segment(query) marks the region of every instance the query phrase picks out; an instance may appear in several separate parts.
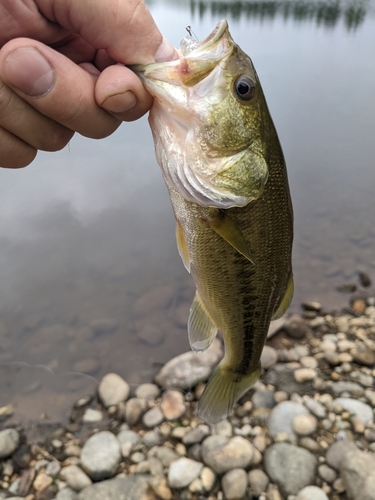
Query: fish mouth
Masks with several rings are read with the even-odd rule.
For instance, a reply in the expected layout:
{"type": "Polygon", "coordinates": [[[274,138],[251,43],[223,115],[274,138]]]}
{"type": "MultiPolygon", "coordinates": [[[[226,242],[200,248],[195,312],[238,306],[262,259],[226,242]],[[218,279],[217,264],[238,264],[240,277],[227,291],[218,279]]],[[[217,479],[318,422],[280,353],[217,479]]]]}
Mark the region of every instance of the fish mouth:
{"type": "MultiPolygon", "coordinates": [[[[228,30],[228,25],[226,20],[221,20],[209,36],[201,42],[194,44],[192,50],[184,49],[178,50],[180,58],[172,61],[142,65],[129,66],[140,78],[153,97],[157,98],[160,97],[160,93],[165,93],[167,85],[186,87],[192,87],[208,76],[217,65],[221,61],[232,53],[234,46],[234,42],[228,30]]],[[[179,100],[178,92],[175,87],[174,93],[177,93],[176,99],[179,100]]]]}

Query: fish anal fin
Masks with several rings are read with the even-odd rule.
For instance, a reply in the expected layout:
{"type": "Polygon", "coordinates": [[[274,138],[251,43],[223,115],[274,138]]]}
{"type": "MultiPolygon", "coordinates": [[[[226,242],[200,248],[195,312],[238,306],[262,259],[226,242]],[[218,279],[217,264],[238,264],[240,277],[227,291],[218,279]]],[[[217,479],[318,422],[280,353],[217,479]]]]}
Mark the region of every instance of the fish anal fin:
{"type": "Polygon", "coordinates": [[[238,400],[256,381],[259,377],[261,372],[260,364],[252,373],[246,375],[228,370],[221,362],[210,378],[198,404],[198,417],[208,423],[216,423],[227,417],[231,412],[234,405],[238,400]]]}
{"type": "Polygon", "coordinates": [[[196,293],[190,310],[188,322],[188,335],[191,348],[195,351],[203,351],[211,344],[217,333],[218,329],[210,317],[197,291],[196,293]]]}
{"type": "Polygon", "coordinates": [[[237,224],[229,217],[225,210],[217,210],[217,216],[211,218],[207,221],[211,228],[225,240],[241,254],[252,263],[254,264],[248,245],[241,230],[237,224]]]}
{"type": "Polygon", "coordinates": [[[282,300],[278,308],[274,314],[271,319],[272,321],[278,319],[284,315],[289,306],[293,296],[294,288],[293,276],[291,273],[288,283],[286,291],[282,300]]]}
{"type": "Polygon", "coordinates": [[[185,267],[190,274],[190,260],[187,247],[185,237],[182,228],[178,222],[176,222],[176,239],[178,251],[181,258],[185,267]]]}

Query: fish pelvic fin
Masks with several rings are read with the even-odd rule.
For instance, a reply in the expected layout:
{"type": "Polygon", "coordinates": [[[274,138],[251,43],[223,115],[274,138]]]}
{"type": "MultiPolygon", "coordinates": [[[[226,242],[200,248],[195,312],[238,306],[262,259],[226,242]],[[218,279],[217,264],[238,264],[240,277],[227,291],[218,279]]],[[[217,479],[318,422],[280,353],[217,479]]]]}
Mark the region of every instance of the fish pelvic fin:
{"type": "Polygon", "coordinates": [[[217,333],[218,329],[211,318],[197,290],[190,310],[188,322],[188,336],[191,349],[197,352],[205,350],[211,344],[217,333]]]}
{"type": "Polygon", "coordinates": [[[291,273],[285,294],[278,308],[274,314],[271,319],[272,321],[278,319],[283,316],[286,311],[288,308],[292,299],[294,291],[294,286],[293,277],[292,273],[291,273]]]}
{"type": "Polygon", "coordinates": [[[207,221],[211,228],[247,259],[254,264],[254,261],[251,255],[250,250],[243,234],[240,228],[228,215],[225,210],[216,210],[217,216],[212,218],[207,221]]]}
{"type": "Polygon", "coordinates": [[[176,222],[176,239],[178,251],[181,258],[185,267],[190,274],[190,258],[189,256],[185,238],[182,227],[180,226],[178,222],[176,222]]]}
{"type": "Polygon", "coordinates": [[[249,374],[243,374],[230,370],[220,363],[210,378],[198,404],[198,417],[208,423],[216,423],[222,420],[228,416],[232,410],[234,405],[238,400],[256,381],[259,378],[261,371],[260,363],[254,371],[249,374]]]}

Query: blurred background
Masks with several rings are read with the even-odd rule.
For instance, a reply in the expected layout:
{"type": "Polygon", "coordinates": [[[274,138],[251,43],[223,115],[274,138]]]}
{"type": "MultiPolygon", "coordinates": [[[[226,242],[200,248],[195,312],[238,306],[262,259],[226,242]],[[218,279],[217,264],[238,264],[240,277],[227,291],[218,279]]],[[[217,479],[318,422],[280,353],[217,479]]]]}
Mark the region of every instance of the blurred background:
{"type": "MultiPolygon", "coordinates": [[[[32,419],[45,409],[46,401],[54,402],[47,415],[52,419],[62,418],[67,408],[77,397],[94,390],[97,380],[105,373],[114,370],[135,386],[143,381],[149,381],[163,362],[188,349],[186,322],[195,288],[178,255],[174,237],[174,220],[167,192],[154,156],[152,140],[146,117],[135,123],[125,124],[109,138],[97,142],[76,135],[67,147],[59,153],[40,153],[31,166],[22,170],[0,172],[0,406],[13,403],[16,413],[32,419]]],[[[252,59],[259,75],[285,153],[295,214],[294,276],[295,292],[291,310],[297,312],[303,300],[319,300],[327,310],[346,306],[348,297],[336,292],[336,286],[357,280],[358,270],[375,277],[375,139],[375,2],[370,0],[302,1],[234,1],[156,0],[147,3],[162,32],[176,47],[186,34],[185,25],[189,24],[200,41],[209,34],[220,19],[227,18],[233,38],[252,59]]]]}

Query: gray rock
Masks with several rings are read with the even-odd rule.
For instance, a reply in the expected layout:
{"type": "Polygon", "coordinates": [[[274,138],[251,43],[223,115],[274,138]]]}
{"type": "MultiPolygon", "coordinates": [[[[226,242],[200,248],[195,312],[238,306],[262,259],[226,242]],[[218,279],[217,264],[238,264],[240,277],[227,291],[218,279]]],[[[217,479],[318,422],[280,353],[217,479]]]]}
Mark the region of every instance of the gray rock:
{"type": "Polygon", "coordinates": [[[131,451],[139,444],[141,440],[139,435],[135,432],[130,430],[122,430],[124,431],[120,431],[117,437],[121,447],[122,456],[124,457],[128,457],[131,451]]]}
{"type": "Polygon", "coordinates": [[[183,394],[179,391],[175,390],[167,390],[162,394],[161,409],[166,420],[176,420],[182,417],[186,410],[184,398],[183,394]]]}
{"type": "Polygon", "coordinates": [[[278,391],[284,391],[290,394],[295,393],[303,395],[309,393],[313,390],[313,385],[312,381],[308,381],[301,383],[297,382],[294,377],[294,373],[295,369],[289,366],[284,364],[278,363],[268,370],[264,378],[265,383],[275,386],[278,391]]]}
{"type": "Polygon", "coordinates": [[[77,500],[145,500],[152,497],[148,496],[149,482],[148,476],[136,475],[137,476],[120,477],[100,482],[87,487],[79,493],[77,500]]]}
{"type": "Polygon", "coordinates": [[[126,381],[124,380],[118,375],[114,373],[109,373],[103,377],[99,384],[98,389],[98,395],[105,407],[116,405],[121,402],[127,400],[130,392],[130,388],[126,381]]]}
{"type": "Polygon", "coordinates": [[[211,433],[213,435],[219,435],[223,436],[230,437],[233,435],[233,427],[231,423],[228,419],[225,419],[217,423],[213,424],[210,425],[211,433]]]}
{"type": "Polygon", "coordinates": [[[282,329],[286,332],[288,336],[293,338],[298,339],[305,337],[308,331],[308,328],[304,320],[298,315],[293,315],[286,320],[284,324],[282,329]]]}
{"type": "Polygon", "coordinates": [[[308,408],[310,412],[318,418],[321,419],[326,417],[327,413],[327,411],[325,407],[318,401],[312,398],[308,398],[304,401],[304,405],[308,408]]]}
{"type": "Polygon", "coordinates": [[[216,366],[222,357],[223,353],[222,349],[218,345],[218,343],[214,341],[210,348],[206,349],[204,352],[196,353],[189,351],[178,356],[167,362],[155,378],[155,381],[164,388],[190,389],[195,386],[200,382],[207,380],[212,371],[213,367],[216,366]]]}
{"type": "Polygon", "coordinates": [[[168,483],[171,488],[175,488],[180,489],[188,486],[192,481],[198,477],[203,467],[203,464],[195,461],[188,458],[183,457],[176,460],[172,462],[169,468],[168,477],[168,483]]]}
{"type": "Polygon", "coordinates": [[[147,404],[146,400],[137,398],[132,398],[127,401],[125,409],[125,418],[126,422],[130,425],[136,425],[140,420],[147,408],[147,404]]]}
{"type": "Polygon", "coordinates": [[[328,449],[326,455],[326,460],[328,465],[334,469],[338,471],[340,468],[341,461],[344,455],[352,451],[358,450],[356,446],[353,442],[346,440],[341,440],[343,441],[338,441],[331,445],[328,449]]]}
{"type": "Polygon", "coordinates": [[[155,324],[141,324],[137,330],[137,338],[142,342],[148,345],[152,346],[156,346],[160,344],[164,341],[166,334],[165,328],[161,325],[155,324]]]}
{"type": "Polygon", "coordinates": [[[317,464],[317,459],[313,454],[306,450],[288,443],[276,443],[267,449],[264,456],[264,463],[266,472],[273,482],[277,484],[285,495],[295,495],[304,487],[314,482],[315,476],[315,471],[317,464]]]}
{"type": "Polygon", "coordinates": [[[274,437],[280,433],[286,433],[290,440],[296,440],[297,438],[292,426],[293,419],[298,415],[302,415],[303,414],[308,415],[309,413],[307,409],[301,404],[293,401],[284,401],[280,403],[272,410],[268,420],[268,429],[270,436],[274,437]]]}
{"type": "Polygon", "coordinates": [[[337,476],[337,475],[334,469],[325,464],[321,464],[318,469],[319,475],[322,479],[328,483],[332,483],[336,480],[337,476]]]}
{"type": "Polygon", "coordinates": [[[340,471],[344,486],[349,499],[352,500],[375,500],[375,454],[371,453],[366,453],[359,450],[350,451],[343,456],[340,466],[340,471]]]}
{"type": "Polygon", "coordinates": [[[143,295],[135,302],[133,307],[134,313],[140,317],[145,317],[149,316],[153,313],[159,311],[165,311],[169,306],[173,300],[175,296],[175,291],[172,287],[168,286],[161,286],[148,291],[143,295]]]}
{"type": "Polygon", "coordinates": [[[20,437],[18,431],[12,428],[11,428],[0,431],[0,459],[6,458],[10,456],[15,452],[19,445],[20,437]]]}
{"type": "Polygon", "coordinates": [[[155,400],[160,395],[160,391],[159,387],[155,384],[149,383],[139,385],[135,391],[135,394],[137,398],[149,400],[155,400]]]}
{"type": "Polygon", "coordinates": [[[276,349],[270,346],[266,345],[265,345],[262,351],[261,357],[260,360],[262,368],[267,369],[277,363],[278,357],[276,349]]]}
{"type": "Polygon", "coordinates": [[[169,467],[173,461],[174,462],[181,457],[174,451],[170,448],[166,446],[159,446],[161,447],[157,447],[152,450],[150,450],[150,457],[154,457],[158,459],[162,463],[164,467],[169,467]]]}
{"type": "Polygon", "coordinates": [[[204,463],[213,469],[216,473],[221,474],[229,470],[237,468],[247,468],[251,462],[253,454],[253,448],[249,441],[239,435],[229,439],[229,437],[218,435],[208,437],[204,440],[201,451],[204,463]]]}
{"type": "Polygon", "coordinates": [[[316,486],[308,486],[304,488],[297,495],[295,500],[329,500],[325,492],[320,488],[316,486]]]}
{"type": "Polygon", "coordinates": [[[352,414],[356,416],[365,424],[373,420],[373,412],[370,406],[358,400],[350,398],[338,398],[333,401],[333,405],[337,404],[341,405],[344,409],[348,411],[352,414]]]}
{"type": "Polygon", "coordinates": [[[266,492],[267,487],[269,482],[269,479],[265,472],[261,469],[253,469],[248,473],[249,485],[251,490],[257,497],[262,493],[266,492]]]}
{"type": "Polygon", "coordinates": [[[245,496],[247,485],[247,476],[246,471],[240,468],[236,468],[225,473],[222,479],[221,483],[223,492],[226,500],[242,500],[245,496]]]}
{"type": "Polygon", "coordinates": [[[121,453],[120,444],[116,437],[109,431],[103,431],[90,437],[83,447],[81,455],[81,463],[83,468],[93,481],[102,480],[111,477],[115,474],[121,459],[121,453]]]}
{"type": "Polygon", "coordinates": [[[255,408],[268,408],[272,409],[275,406],[274,391],[267,389],[262,389],[264,390],[259,390],[254,393],[251,400],[254,405],[255,408]]]}
{"type": "Polygon", "coordinates": [[[335,395],[339,395],[344,392],[348,392],[352,395],[358,396],[362,396],[364,393],[364,388],[358,384],[353,382],[339,381],[338,382],[334,382],[331,387],[332,390],[335,395]]]}
{"type": "Polygon", "coordinates": [[[193,429],[184,434],[183,439],[182,437],[182,442],[187,445],[190,445],[202,442],[210,433],[210,430],[208,425],[202,424],[203,425],[199,425],[193,429]]]}
{"type": "Polygon", "coordinates": [[[101,411],[89,408],[87,408],[84,413],[82,419],[83,423],[95,423],[100,422],[103,418],[103,414],[101,411]]]}
{"type": "Polygon", "coordinates": [[[61,469],[61,467],[60,463],[54,460],[54,461],[48,463],[47,467],[46,468],[46,474],[52,477],[57,477],[61,469]]]}
{"type": "Polygon", "coordinates": [[[159,407],[155,407],[147,411],[143,416],[142,421],[145,426],[149,428],[153,428],[161,424],[164,420],[164,416],[160,408],[159,407]]]}
{"type": "Polygon", "coordinates": [[[101,318],[99,319],[91,320],[90,325],[92,329],[96,335],[110,334],[116,331],[117,330],[119,325],[117,321],[113,319],[107,318],[101,318]]]}
{"type": "Polygon", "coordinates": [[[61,478],[66,481],[66,482],[70,488],[76,491],[80,491],[84,488],[92,484],[91,480],[83,470],[79,467],[75,465],[70,465],[63,468],[60,473],[61,478]]]}
{"type": "Polygon", "coordinates": [[[64,489],[58,492],[55,498],[55,500],[77,500],[77,494],[75,491],[70,488],[64,488],[64,489]]]}
{"type": "Polygon", "coordinates": [[[160,440],[160,436],[159,432],[152,430],[147,432],[143,435],[143,441],[146,446],[150,448],[159,444],[160,440]]]}

